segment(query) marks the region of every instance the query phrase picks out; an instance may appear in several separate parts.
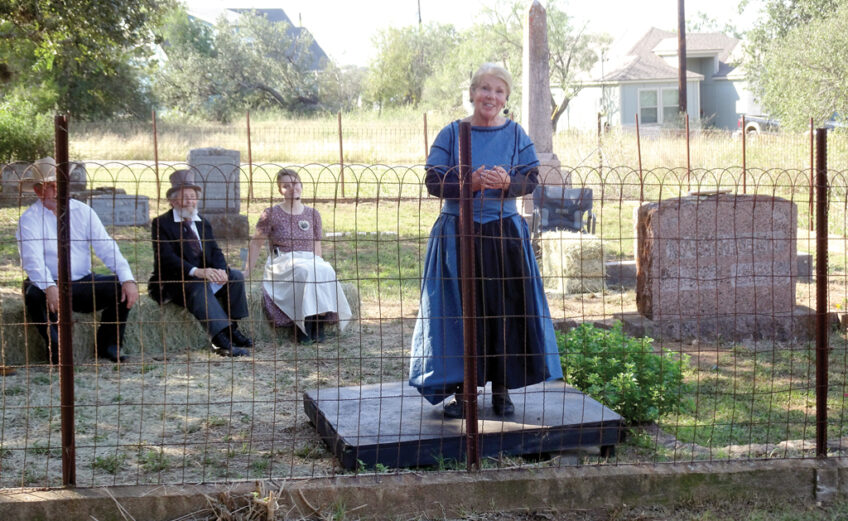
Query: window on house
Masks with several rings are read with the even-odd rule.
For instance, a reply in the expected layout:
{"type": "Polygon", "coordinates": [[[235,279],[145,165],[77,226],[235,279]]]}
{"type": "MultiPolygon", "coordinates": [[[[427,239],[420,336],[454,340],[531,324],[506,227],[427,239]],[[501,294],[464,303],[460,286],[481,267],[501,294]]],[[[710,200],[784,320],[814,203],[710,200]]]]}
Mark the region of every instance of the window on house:
{"type": "Polygon", "coordinates": [[[669,123],[676,120],[678,111],[678,90],[675,88],[669,88],[665,89],[657,88],[655,89],[643,89],[639,90],[639,106],[640,122],[646,124],[661,124],[665,122],[669,123]]]}
{"type": "Polygon", "coordinates": [[[639,90],[640,118],[641,123],[646,124],[651,124],[658,123],[657,90],[639,90]]]}
{"type": "Polygon", "coordinates": [[[677,120],[679,110],[678,93],[678,89],[662,89],[663,118],[661,119],[665,122],[672,122],[677,120]]]}

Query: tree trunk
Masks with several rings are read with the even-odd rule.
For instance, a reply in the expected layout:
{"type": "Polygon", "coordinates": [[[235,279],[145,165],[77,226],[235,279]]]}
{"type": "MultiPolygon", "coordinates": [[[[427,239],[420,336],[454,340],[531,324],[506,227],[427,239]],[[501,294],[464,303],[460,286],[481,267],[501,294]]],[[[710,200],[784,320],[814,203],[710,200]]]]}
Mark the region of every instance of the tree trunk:
{"type": "Polygon", "coordinates": [[[552,95],[551,97],[552,111],[551,121],[552,127],[553,132],[555,133],[557,129],[559,119],[568,107],[571,98],[565,96],[561,104],[557,105],[552,95]]]}
{"type": "Polygon", "coordinates": [[[259,83],[253,83],[255,84],[245,85],[246,87],[251,88],[262,91],[268,95],[272,98],[283,108],[287,108],[287,104],[285,100],[281,94],[277,91],[269,86],[259,83]]]}

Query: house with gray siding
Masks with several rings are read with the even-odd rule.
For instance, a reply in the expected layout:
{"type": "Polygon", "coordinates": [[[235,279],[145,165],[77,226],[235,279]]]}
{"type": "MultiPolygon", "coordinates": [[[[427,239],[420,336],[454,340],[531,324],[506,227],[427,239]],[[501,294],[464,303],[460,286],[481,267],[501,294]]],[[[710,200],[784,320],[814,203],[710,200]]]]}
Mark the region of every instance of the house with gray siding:
{"type": "MultiPolygon", "coordinates": [[[[602,121],[612,127],[634,127],[638,115],[640,126],[646,130],[678,126],[678,54],[676,33],[652,28],[624,53],[602,58],[587,78],[581,81],[582,89],[571,101],[560,122],[559,129],[597,129],[598,113],[602,113],[602,121]]],[[[741,41],[721,33],[688,33],[686,54],[687,110],[691,127],[736,130],[738,114],[759,112],[738,63],[741,57],[741,41]]]]}

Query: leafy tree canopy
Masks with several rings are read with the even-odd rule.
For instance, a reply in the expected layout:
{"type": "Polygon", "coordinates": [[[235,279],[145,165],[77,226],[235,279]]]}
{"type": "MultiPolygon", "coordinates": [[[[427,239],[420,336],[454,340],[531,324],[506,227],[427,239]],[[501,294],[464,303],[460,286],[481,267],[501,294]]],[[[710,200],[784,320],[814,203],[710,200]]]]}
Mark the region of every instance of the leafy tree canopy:
{"type": "MultiPolygon", "coordinates": [[[[789,33],[814,21],[824,19],[833,14],[840,5],[848,4],[848,0],[765,0],[761,16],[753,28],[747,32],[744,62],[746,73],[755,96],[761,101],[765,110],[776,116],[785,109],[781,107],[770,105],[771,101],[766,101],[767,81],[774,81],[776,71],[767,71],[766,56],[778,50],[789,33]]],[[[741,0],[739,6],[740,12],[748,6],[751,0],[741,0]]],[[[777,63],[774,59],[768,59],[772,67],[777,63]]],[[[769,97],[774,100],[774,93],[769,97]]]]}
{"type": "MultiPolygon", "coordinates": [[[[516,1],[510,5],[484,9],[479,23],[460,34],[456,44],[439,61],[440,65],[426,82],[427,106],[458,107],[468,94],[466,90],[471,76],[483,62],[499,63],[509,70],[515,81],[509,103],[511,111],[520,108],[521,93],[522,55],[524,38],[523,27],[527,6],[526,2],[516,1]]],[[[550,52],[551,110],[551,124],[555,130],[560,118],[580,88],[574,77],[579,73],[587,71],[597,62],[600,50],[609,46],[611,39],[605,35],[588,34],[584,28],[574,26],[571,19],[558,2],[553,0],[547,3],[548,47],[550,52]]]]}
{"type": "Polygon", "coordinates": [[[202,23],[191,19],[182,11],[169,16],[161,32],[163,39],[170,35],[181,35],[165,42],[164,47],[167,57],[157,77],[158,92],[166,106],[189,115],[201,115],[225,122],[236,112],[252,108],[274,107],[295,112],[314,110],[320,107],[320,82],[312,66],[313,60],[310,49],[313,40],[306,31],[289,31],[288,23],[272,22],[263,16],[251,13],[242,14],[235,23],[222,18],[212,32],[201,28],[202,23]]]}
{"type": "Polygon", "coordinates": [[[157,21],[162,8],[171,4],[173,0],[138,0],[131,2],[114,0],[8,0],[0,4],[0,80],[7,84],[8,92],[24,90],[29,92],[40,91],[32,97],[44,104],[38,110],[69,110],[79,117],[97,118],[145,110],[149,100],[142,78],[145,74],[145,63],[150,51],[148,44],[153,42],[152,28],[157,21]]]}
{"type": "Polygon", "coordinates": [[[400,28],[389,28],[381,31],[374,37],[374,44],[377,50],[377,56],[371,64],[366,82],[366,98],[380,107],[408,105],[418,106],[421,101],[425,81],[435,70],[440,62],[458,43],[458,37],[453,25],[429,24],[422,26],[411,26],[400,28]]]}
{"type": "Polygon", "coordinates": [[[763,104],[770,113],[779,117],[785,126],[798,129],[806,128],[811,116],[818,125],[835,115],[843,120],[848,114],[848,34],[845,30],[848,25],[848,1],[844,4],[826,17],[821,17],[795,27],[789,30],[765,49],[762,55],[762,66],[759,78],[763,104]]]}

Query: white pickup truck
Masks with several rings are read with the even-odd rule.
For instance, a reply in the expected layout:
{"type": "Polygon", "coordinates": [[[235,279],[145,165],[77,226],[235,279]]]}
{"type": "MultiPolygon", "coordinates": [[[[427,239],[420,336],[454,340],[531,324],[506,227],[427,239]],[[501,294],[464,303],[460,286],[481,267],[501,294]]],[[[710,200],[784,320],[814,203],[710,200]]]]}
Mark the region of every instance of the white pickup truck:
{"type": "MultiPolygon", "coordinates": [[[[779,131],[780,125],[778,120],[764,115],[752,115],[744,114],[744,131],[747,135],[758,134],[764,132],[769,132],[771,133],[779,131]]],[[[736,133],[740,135],[743,130],[743,115],[740,115],[737,122],[737,129],[736,133]]]]}

